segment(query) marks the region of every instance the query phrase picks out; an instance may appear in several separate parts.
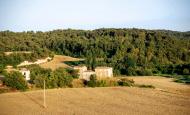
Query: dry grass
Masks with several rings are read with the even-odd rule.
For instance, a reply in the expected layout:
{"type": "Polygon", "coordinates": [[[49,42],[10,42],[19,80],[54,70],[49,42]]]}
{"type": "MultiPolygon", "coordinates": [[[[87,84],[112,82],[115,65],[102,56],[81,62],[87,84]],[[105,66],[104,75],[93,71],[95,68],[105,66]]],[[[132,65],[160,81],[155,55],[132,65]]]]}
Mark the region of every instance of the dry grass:
{"type": "Polygon", "coordinates": [[[47,108],[43,109],[43,94],[42,90],[26,92],[22,93],[16,92],[18,93],[10,93],[0,94],[0,114],[3,115],[22,115],[20,114],[27,115],[124,115],[139,114],[150,115],[161,114],[166,115],[164,114],[175,115],[190,115],[190,95],[182,91],[183,90],[190,90],[190,88],[185,85],[179,84],[172,82],[166,78],[162,78],[160,77],[156,78],[152,77],[145,77],[145,79],[141,78],[135,79],[135,81],[140,82],[141,80],[145,83],[152,83],[159,87],[165,87],[165,83],[172,86],[170,88],[166,87],[166,90],[172,88],[182,89],[180,90],[183,92],[178,93],[174,93],[153,89],[140,88],[132,87],[121,87],[99,88],[76,88],[56,89],[52,89],[47,91],[47,108]]]}
{"type": "Polygon", "coordinates": [[[52,61],[45,63],[39,65],[44,68],[49,68],[53,70],[55,70],[57,68],[62,67],[66,68],[67,67],[71,67],[63,62],[68,61],[79,61],[84,59],[75,58],[68,56],[59,55],[55,55],[52,61]]]}
{"type": "Polygon", "coordinates": [[[173,78],[169,78],[154,76],[145,76],[143,77],[129,77],[129,78],[134,80],[136,84],[140,84],[151,85],[155,86],[157,90],[160,90],[170,92],[179,94],[188,95],[190,96],[190,85],[186,85],[178,83],[173,82],[173,78]]]}

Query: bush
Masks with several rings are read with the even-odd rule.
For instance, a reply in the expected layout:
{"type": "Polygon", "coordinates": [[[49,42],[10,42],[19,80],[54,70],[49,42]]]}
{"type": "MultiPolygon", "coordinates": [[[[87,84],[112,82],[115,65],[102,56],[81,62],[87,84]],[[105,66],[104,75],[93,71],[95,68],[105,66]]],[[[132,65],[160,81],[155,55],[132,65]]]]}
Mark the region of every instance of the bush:
{"type": "Polygon", "coordinates": [[[73,77],[71,78],[78,79],[79,77],[78,70],[74,70],[74,69],[67,68],[66,71],[73,77]]]}
{"type": "Polygon", "coordinates": [[[145,69],[144,71],[144,75],[149,76],[153,75],[152,71],[149,69],[145,69]]]}
{"type": "Polygon", "coordinates": [[[190,75],[177,75],[179,76],[175,76],[174,82],[183,83],[190,84],[190,75]]]}
{"type": "Polygon", "coordinates": [[[152,70],[148,69],[142,69],[137,71],[138,75],[146,76],[150,76],[153,75],[152,70]]]}
{"type": "Polygon", "coordinates": [[[13,88],[24,91],[28,88],[26,80],[25,80],[23,75],[19,72],[15,71],[14,71],[10,73],[9,73],[5,76],[4,83],[5,85],[10,87],[13,88]]]}
{"type": "Polygon", "coordinates": [[[30,81],[29,82],[33,84],[36,84],[36,79],[40,79],[40,77],[43,77],[44,80],[48,75],[49,77],[52,71],[50,70],[52,69],[46,69],[42,68],[38,65],[30,65],[29,67],[31,72],[30,77],[30,81]]]}
{"type": "Polygon", "coordinates": [[[153,88],[154,90],[155,86],[151,85],[147,85],[143,84],[144,85],[136,85],[137,87],[144,88],[153,88]]]}
{"type": "Polygon", "coordinates": [[[105,79],[97,81],[97,87],[105,87],[118,86],[118,83],[116,79],[105,79]]]}
{"type": "Polygon", "coordinates": [[[74,79],[72,82],[72,87],[77,88],[85,87],[86,83],[85,85],[86,80],[82,79],[74,79]]]}
{"type": "Polygon", "coordinates": [[[190,70],[186,68],[183,70],[183,74],[186,75],[190,74],[189,71],[190,70]]]}
{"type": "Polygon", "coordinates": [[[134,68],[130,67],[128,67],[127,71],[127,75],[131,76],[135,75],[133,76],[137,75],[136,72],[136,70],[134,68]]]}
{"type": "Polygon", "coordinates": [[[109,86],[106,82],[106,80],[98,80],[96,84],[98,88],[99,87],[105,87],[109,86]]]}
{"type": "Polygon", "coordinates": [[[72,86],[72,82],[73,78],[71,74],[70,74],[63,68],[59,68],[57,69],[53,72],[54,76],[57,80],[57,83],[58,87],[64,87],[68,86],[71,87],[72,86]]]}
{"type": "Polygon", "coordinates": [[[91,75],[90,77],[90,81],[87,82],[87,85],[90,87],[96,87],[97,85],[97,79],[96,75],[91,75]]]}
{"type": "MultiPolygon", "coordinates": [[[[44,82],[45,76],[37,75],[39,76],[36,76],[35,80],[34,78],[34,83],[36,86],[37,87],[43,88],[44,86],[44,82]]],[[[46,80],[46,88],[47,87],[50,87],[48,86],[47,86],[48,84],[46,80]]]]}
{"type": "Polygon", "coordinates": [[[134,85],[134,81],[132,80],[130,80],[126,78],[122,78],[118,81],[118,85],[121,86],[133,86],[134,85]]]}

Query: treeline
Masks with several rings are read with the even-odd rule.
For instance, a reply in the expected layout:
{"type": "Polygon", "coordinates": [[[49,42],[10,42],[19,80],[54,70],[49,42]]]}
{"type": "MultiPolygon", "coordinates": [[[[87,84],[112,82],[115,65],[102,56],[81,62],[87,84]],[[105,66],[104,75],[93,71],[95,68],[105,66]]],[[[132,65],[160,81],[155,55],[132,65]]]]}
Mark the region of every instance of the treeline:
{"type": "MultiPolygon", "coordinates": [[[[164,71],[160,68],[168,68],[168,66],[174,67],[174,73],[180,74],[184,71],[189,74],[190,54],[190,32],[180,32],[161,30],[155,30],[133,29],[99,29],[91,31],[79,30],[73,30],[69,29],[67,30],[57,30],[46,32],[14,32],[6,31],[0,32],[0,51],[37,51],[43,49],[47,49],[54,52],[58,54],[62,54],[77,57],[81,57],[86,58],[86,63],[88,66],[88,68],[94,69],[96,66],[101,65],[110,66],[114,68],[114,74],[137,75],[150,75],[154,73],[161,73],[164,71]]],[[[169,71],[165,73],[171,73],[169,71]]]]}

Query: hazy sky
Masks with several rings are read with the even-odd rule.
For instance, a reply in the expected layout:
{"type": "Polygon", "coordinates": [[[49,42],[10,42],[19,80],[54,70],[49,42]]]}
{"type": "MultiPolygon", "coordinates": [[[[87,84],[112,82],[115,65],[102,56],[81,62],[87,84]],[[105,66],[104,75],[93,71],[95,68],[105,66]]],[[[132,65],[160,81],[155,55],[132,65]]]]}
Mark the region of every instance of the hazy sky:
{"type": "Polygon", "coordinates": [[[78,29],[85,29],[108,28],[132,28],[159,29],[167,29],[181,31],[190,31],[190,0],[0,0],[0,31],[6,30],[17,31],[26,31],[31,30],[38,31],[36,30],[45,31],[56,29],[65,29],[69,28],[78,29]]]}

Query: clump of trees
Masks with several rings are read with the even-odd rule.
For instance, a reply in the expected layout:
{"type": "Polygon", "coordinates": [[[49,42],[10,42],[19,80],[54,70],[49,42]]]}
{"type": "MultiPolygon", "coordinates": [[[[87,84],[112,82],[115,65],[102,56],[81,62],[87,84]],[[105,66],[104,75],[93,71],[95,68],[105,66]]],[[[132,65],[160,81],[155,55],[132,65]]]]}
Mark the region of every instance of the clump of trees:
{"type": "Polygon", "coordinates": [[[24,90],[28,89],[27,82],[24,78],[24,77],[20,72],[16,71],[12,71],[12,72],[5,74],[5,78],[3,82],[4,82],[5,85],[10,87],[14,89],[19,89],[17,90],[26,91],[24,90]]]}
{"type": "Polygon", "coordinates": [[[79,78],[78,77],[78,75],[76,71],[74,70],[62,68],[59,68],[53,71],[50,69],[45,69],[40,67],[36,65],[37,66],[30,67],[31,73],[31,78],[30,83],[35,85],[37,87],[43,88],[43,82],[45,79],[46,83],[46,87],[49,88],[68,87],[72,87],[72,83],[73,79],[79,78]]]}

